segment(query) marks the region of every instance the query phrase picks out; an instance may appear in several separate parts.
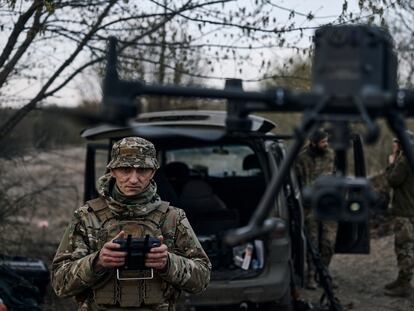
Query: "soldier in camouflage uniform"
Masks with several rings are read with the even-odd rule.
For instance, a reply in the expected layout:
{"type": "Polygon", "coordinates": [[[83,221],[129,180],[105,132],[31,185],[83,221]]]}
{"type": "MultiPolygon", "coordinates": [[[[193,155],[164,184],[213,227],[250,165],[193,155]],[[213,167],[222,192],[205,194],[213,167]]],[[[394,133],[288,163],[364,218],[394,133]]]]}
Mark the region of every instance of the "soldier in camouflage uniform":
{"type": "MultiPolygon", "coordinates": [[[[397,279],[389,284],[385,285],[385,294],[392,296],[409,296],[414,291],[410,283],[413,276],[414,266],[414,173],[410,167],[407,159],[402,150],[399,140],[394,138],[393,147],[393,152],[389,157],[389,164],[386,170],[386,177],[393,191],[391,214],[395,216],[394,223],[394,245],[399,271],[397,279]]],[[[413,134],[407,130],[407,133],[410,137],[411,142],[414,146],[414,141],[413,134]]]]}
{"type": "MultiPolygon", "coordinates": [[[[309,142],[304,148],[298,156],[296,163],[296,172],[299,183],[302,188],[312,185],[319,176],[326,174],[332,174],[334,171],[334,154],[333,150],[329,148],[328,137],[327,133],[322,130],[317,130],[309,137],[309,142]]],[[[320,221],[316,220],[309,207],[305,207],[305,223],[311,243],[319,251],[324,264],[328,267],[334,253],[334,248],[336,239],[337,223],[333,221],[320,221]]],[[[316,289],[317,285],[316,281],[315,268],[309,254],[307,260],[308,271],[306,287],[310,289],[316,289]]]]}
{"type": "Polygon", "coordinates": [[[386,178],[386,175],[385,170],[381,170],[381,171],[377,173],[372,175],[368,178],[370,183],[378,197],[377,196],[377,200],[374,204],[376,208],[385,213],[388,209],[388,206],[390,202],[390,196],[391,188],[386,178]]]}
{"type": "Polygon", "coordinates": [[[370,234],[376,237],[389,236],[392,232],[392,220],[389,214],[389,207],[391,199],[391,188],[386,178],[385,171],[385,167],[384,169],[368,177],[368,179],[373,189],[377,196],[373,206],[375,206],[375,212],[370,215],[370,225],[373,230],[370,234]]]}
{"type": "Polygon", "coordinates": [[[192,293],[199,293],[207,287],[210,278],[211,264],[192,229],[183,211],[168,204],[160,199],[156,192],[156,185],[152,178],[158,166],[155,149],[152,143],[144,139],[136,137],[129,137],[116,142],[112,149],[111,160],[107,167],[111,171],[98,180],[99,198],[89,201],[75,212],[72,220],[65,232],[52,264],[52,285],[58,296],[75,296],[80,310],[174,310],[174,302],[182,290],[192,293]],[[161,246],[152,248],[146,255],[145,266],[154,269],[153,279],[127,280],[118,280],[115,269],[124,265],[126,253],[118,250],[120,245],[112,242],[114,238],[121,237],[129,233],[134,237],[155,236],[162,240],[161,246]]]}

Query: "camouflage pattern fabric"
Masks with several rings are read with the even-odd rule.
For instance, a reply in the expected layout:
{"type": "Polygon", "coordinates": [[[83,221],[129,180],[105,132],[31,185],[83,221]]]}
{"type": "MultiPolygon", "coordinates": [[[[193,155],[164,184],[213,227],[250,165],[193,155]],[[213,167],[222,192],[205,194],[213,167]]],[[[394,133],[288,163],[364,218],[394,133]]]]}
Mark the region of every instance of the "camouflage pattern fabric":
{"type": "Polygon", "coordinates": [[[393,192],[392,201],[392,206],[391,211],[393,215],[397,216],[414,217],[414,174],[409,165],[407,158],[402,154],[398,156],[394,163],[390,164],[386,169],[386,177],[388,182],[392,188],[393,192]]]}
{"type": "MultiPolygon", "coordinates": [[[[318,221],[311,212],[307,212],[305,218],[305,224],[307,227],[310,241],[314,247],[320,254],[322,260],[324,264],[328,267],[334,254],[335,245],[336,239],[336,235],[338,226],[335,221],[318,221]]],[[[307,255],[308,275],[315,275],[316,271],[312,259],[307,255]]]]}
{"type": "Polygon", "coordinates": [[[107,167],[108,168],[126,167],[145,168],[149,168],[158,169],[159,165],[156,156],[156,151],[154,145],[150,142],[142,138],[138,137],[126,137],[115,143],[112,148],[111,156],[111,160],[107,167]]]}
{"type": "Polygon", "coordinates": [[[414,264],[414,217],[395,217],[394,224],[394,232],[395,236],[394,245],[399,271],[399,280],[410,282],[413,276],[414,264]]]}
{"type": "MultiPolygon", "coordinates": [[[[174,310],[174,303],[182,290],[192,293],[202,292],[207,286],[210,278],[211,264],[191,227],[183,210],[170,206],[165,202],[161,202],[156,192],[156,184],[152,181],[145,190],[134,199],[132,204],[117,202],[111,195],[115,180],[108,175],[103,175],[98,184],[99,198],[88,202],[83,206],[75,211],[71,222],[65,232],[52,264],[52,285],[58,296],[75,296],[79,304],[78,310],[174,310]],[[134,237],[143,237],[148,234],[152,236],[162,235],[169,251],[167,268],[163,272],[154,270],[154,279],[129,281],[117,280],[114,269],[94,270],[94,263],[98,258],[100,250],[106,242],[111,240],[122,230],[134,237]]],[[[155,150],[152,144],[140,138],[135,137],[124,139],[114,144],[110,168],[126,166],[156,168],[155,150]]]]}
{"type": "Polygon", "coordinates": [[[309,145],[302,150],[298,156],[295,167],[296,173],[300,183],[301,187],[311,186],[317,178],[322,175],[328,175],[333,173],[334,169],[334,153],[332,149],[327,149],[325,153],[321,154],[313,152],[309,145]]]}
{"type": "Polygon", "coordinates": [[[394,222],[394,231],[395,237],[394,246],[399,269],[399,279],[410,281],[413,275],[414,261],[414,174],[409,166],[407,158],[402,153],[395,161],[386,168],[386,177],[393,191],[391,213],[396,216],[394,222]]]}
{"type": "Polygon", "coordinates": [[[391,188],[388,182],[386,177],[385,170],[383,170],[379,172],[368,177],[369,180],[373,188],[377,193],[382,192],[389,193],[391,190],[391,188]]]}
{"type": "Polygon", "coordinates": [[[386,177],[385,170],[382,171],[372,175],[368,178],[374,191],[375,191],[378,197],[375,203],[375,207],[380,210],[385,212],[388,208],[390,202],[390,198],[391,188],[388,182],[386,177]]]}
{"type": "MultiPolygon", "coordinates": [[[[295,165],[296,174],[300,183],[301,187],[312,186],[314,182],[319,176],[332,174],[334,170],[334,151],[328,148],[325,153],[314,153],[308,144],[299,155],[295,165]]],[[[334,253],[334,250],[336,238],[337,224],[332,221],[318,221],[308,207],[305,211],[305,225],[307,226],[309,237],[316,250],[318,250],[324,263],[328,266],[334,253]]],[[[308,275],[315,275],[315,268],[311,259],[307,255],[308,275]]]]}
{"type": "Polygon", "coordinates": [[[109,184],[113,179],[109,173],[100,177],[97,182],[97,186],[98,192],[108,201],[108,206],[112,211],[115,215],[120,216],[127,214],[132,216],[137,217],[148,214],[150,212],[157,209],[161,203],[161,199],[157,193],[157,186],[154,180],[152,179],[146,190],[139,194],[140,198],[132,201],[128,204],[117,201],[114,196],[113,191],[109,190],[109,184]]]}

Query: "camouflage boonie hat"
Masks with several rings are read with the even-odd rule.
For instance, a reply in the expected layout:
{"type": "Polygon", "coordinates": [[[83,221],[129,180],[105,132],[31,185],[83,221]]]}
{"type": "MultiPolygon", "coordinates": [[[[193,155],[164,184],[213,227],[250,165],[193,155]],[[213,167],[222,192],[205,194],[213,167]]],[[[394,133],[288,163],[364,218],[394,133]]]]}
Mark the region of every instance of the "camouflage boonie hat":
{"type": "Polygon", "coordinates": [[[142,138],[138,137],[126,137],[114,143],[111,154],[111,161],[106,167],[110,169],[121,167],[149,168],[155,169],[159,168],[158,162],[156,158],[156,151],[154,145],[150,142],[142,138]]]}

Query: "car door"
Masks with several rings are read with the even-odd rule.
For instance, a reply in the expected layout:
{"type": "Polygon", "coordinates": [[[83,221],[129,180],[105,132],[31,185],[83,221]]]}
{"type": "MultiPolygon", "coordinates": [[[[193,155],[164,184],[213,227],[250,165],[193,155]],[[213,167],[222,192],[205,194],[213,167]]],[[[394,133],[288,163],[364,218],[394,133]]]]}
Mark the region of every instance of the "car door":
{"type": "MultiPolygon", "coordinates": [[[[360,222],[339,222],[336,240],[335,253],[360,254],[368,254],[370,251],[370,246],[369,223],[368,219],[360,222]]],[[[353,154],[354,162],[354,173],[355,177],[366,177],[366,170],[363,147],[361,138],[359,134],[354,134],[352,137],[353,154]]]]}
{"type": "Polygon", "coordinates": [[[106,167],[105,167],[108,162],[110,144],[88,143],[87,145],[85,165],[84,180],[84,202],[98,197],[98,193],[96,187],[96,181],[101,175],[105,173],[106,167]]]}
{"type": "MultiPolygon", "coordinates": [[[[286,203],[290,236],[291,240],[291,254],[293,270],[295,275],[295,279],[300,283],[304,281],[305,273],[306,243],[306,239],[303,232],[304,220],[301,192],[293,170],[292,169],[285,181],[283,188],[283,193],[286,203]]],[[[285,155],[285,151],[283,146],[276,142],[274,142],[270,147],[271,152],[274,159],[279,167],[285,155]]]]}

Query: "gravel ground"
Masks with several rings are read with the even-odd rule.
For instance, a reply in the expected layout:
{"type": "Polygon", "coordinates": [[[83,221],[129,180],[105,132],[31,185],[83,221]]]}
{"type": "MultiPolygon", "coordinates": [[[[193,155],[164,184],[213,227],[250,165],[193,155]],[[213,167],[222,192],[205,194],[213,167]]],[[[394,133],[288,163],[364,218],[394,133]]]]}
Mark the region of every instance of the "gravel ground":
{"type": "MultiPolygon", "coordinates": [[[[393,249],[393,235],[371,240],[371,251],[369,255],[335,255],[332,261],[330,270],[335,283],[338,287],[335,291],[336,295],[341,302],[344,310],[367,311],[405,311],[414,310],[414,295],[408,298],[396,298],[385,296],[383,288],[385,284],[395,279],[397,275],[397,265],[393,249]]],[[[308,300],[313,301],[316,306],[319,298],[322,292],[321,290],[316,291],[302,290],[302,296],[308,300]]]]}

